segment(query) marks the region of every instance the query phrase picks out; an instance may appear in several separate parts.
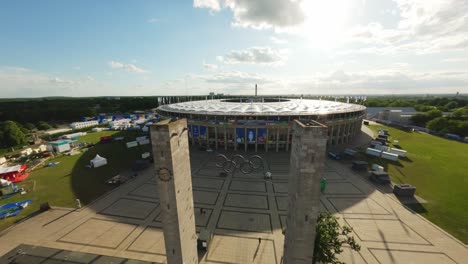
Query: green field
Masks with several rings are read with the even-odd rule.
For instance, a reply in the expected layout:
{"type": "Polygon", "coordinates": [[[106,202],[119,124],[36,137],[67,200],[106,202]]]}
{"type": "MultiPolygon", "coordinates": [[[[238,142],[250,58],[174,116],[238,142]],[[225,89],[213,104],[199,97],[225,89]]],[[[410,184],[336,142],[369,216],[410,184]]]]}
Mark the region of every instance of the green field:
{"type": "Polygon", "coordinates": [[[102,144],[97,144],[92,148],[85,152],[71,156],[63,156],[48,160],[46,164],[50,162],[59,162],[58,166],[39,168],[34,170],[26,180],[18,184],[20,186],[26,189],[27,194],[23,195],[17,194],[4,200],[0,200],[0,205],[12,202],[28,199],[33,199],[33,203],[23,211],[18,216],[0,220],[0,230],[2,230],[19,220],[38,210],[41,203],[46,202],[53,206],[66,207],[76,207],[76,199],[79,198],[83,205],[87,204],[113,188],[113,186],[106,185],[105,181],[123,170],[130,169],[133,161],[139,158],[142,153],[150,150],[150,145],[140,146],[130,149],[126,149],[125,142],[132,140],[140,134],[135,132],[117,131],[103,131],[88,134],[79,138],[79,141],[93,143],[99,142],[100,137],[110,135],[121,136],[125,136],[127,140],[102,144]],[[90,160],[97,154],[98,154],[108,159],[108,165],[97,168],[86,168],[90,160]]]}
{"type": "Polygon", "coordinates": [[[380,125],[370,126],[375,135],[379,127],[388,129],[391,141],[398,140],[402,149],[408,151],[407,158],[401,159],[397,162],[380,162],[375,159],[369,161],[385,165],[394,183],[408,183],[416,186],[418,195],[429,202],[427,203],[410,207],[466,244],[468,243],[468,144],[457,142],[418,132],[407,132],[397,129],[380,125]]]}

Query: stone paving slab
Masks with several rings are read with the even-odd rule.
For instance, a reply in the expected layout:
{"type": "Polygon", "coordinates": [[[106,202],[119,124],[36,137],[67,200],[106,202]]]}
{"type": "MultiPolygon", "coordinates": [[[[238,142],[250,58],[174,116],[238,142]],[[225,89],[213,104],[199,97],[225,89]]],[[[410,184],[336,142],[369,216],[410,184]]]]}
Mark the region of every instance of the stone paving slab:
{"type": "Polygon", "coordinates": [[[345,178],[341,176],[338,172],[332,171],[325,171],[324,176],[324,178],[328,181],[338,181],[345,180],[345,178]]]}
{"type": "MultiPolygon", "coordinates": [[[[195,223],[197,227],[207,227],[207,225],[211,217],[213,210],[211,209],[206,208],[202,207],[195,207],[194,209],[195,223]],[[204,210],[203,211],[203,213],[201,213],[200,209],[204,210]]],[[[161,223],[162,221],[162,217],[161,213],[158,213],[156,217],[155,217],[153,221],[161,223]]]]}
{"type": "Polygon", "coordinates": [[[74,244],[116,249],[123,241],[136,227],[136,225],[122,223],[99,219],[90,219],[59,239],[58,241],[74,244]]]}
{"type": "Polygon", "coordinates": [[[230,186],[229,185],[229,190],[234,191],[241,191],[260,192],[266,192],[266,187],[265,182],[259,181],[248,181],[236,180],[232,180],[230,186]]]}
{"type": "Polygon", "coordinates": [[[219,235],[215,235],[206,258],[207,261],[222,263],[251,263],[274,264],[278,262],[275,256],[275,250],[273,241],[269,240],[262,240],[260,244],[257,239],[232,236],[219,235]]]}
{"type": "Polygon", "coordinates": [[[447,254],[432,252],[411,251],[399,250],[373,249],[369,249],[374,257],[382,264],[409,264],[407,263],[416,264],[425,264],[429,263],[446,264],[453,264],[457,263],[446,255],[447,254]]]}
{"type": "Polygon", "coordinates": [[[151,227],[147,227],[130,245],[127,250],[135,252],[155,254],[160,255],[166,255],[165,249],[164,234],[162,229],[155,228],[151,227]]]}
{"type": "Polygon", "coordinates": [[[358,194],[363,195],[364,193],[356,187],[356,186],[349,182],[328,182],[326,188],[323,193],[329,195],[353,195],[358,194]]]}
{"type": "Polygon", "coordinates": [[[94,264],[150,264],[150,262],[133,260],[123,258],[99,255],[52,248],[46,247],[27,245],[20,245],[12,250],[4,256],[0,258],[0,263],[32,264],[40,263],[43,264],[54,264],[56,263],[69,264],[73,263],[94,264]]]}
{"type": "Polygon", "coordinates": [[[411,244],[430,245],[430,243],[419,234],[402,222],[398,220],[359,219],[349,219],[345,218],[345,220],[353,229],[360,240],[370,242],[400,243],[411,244]]]}
{"type": "Polygon", "coordinates": [[[278,210],[282,211],[286,211],[288,207],[288,197],[286,196],[275,196],[276,203],[277,207],[278,210]]]}
{"type": "MultiPolygon", "coordinates": [[[[192,153],[192,161],[195,210],[195,220],[198,230],[205,228],[213,232],[218,246],[202,259],[200,263],[279,263],[282,255],[284,237],[281,231],[285,224],[288,197],[286,190],[289,173],[289,153],[269,153],[265,155],[270,163],[273,175],[272,182],[263,179],[263,175],[257,172],[251,177],[235,174],[222,178],[218,177],[219,169],[212,166],[216,153],[198,152],[192,153]],[[254,260],[248,258],[255,253],[259,236],[264,244],[265,250],[259,250],[254,260]],[[212,174],[210,178],[199,173],[199,169],[212,174]],[[252,200],[245,197],[266,197],[252,200]],[[201,214],[200,207],[207,213],[201,214]]],[[[22,243],[72,250],[111,257],[165,262],[164,249],[156,245],[164,241],[156,236],[162,236],[160,217],[156,196],[154,172],[152,168],[141,172],[137,178],[122,185],[88,206],[78,210],[61,211],[53,209],[21,223],[1,234],[1,239],[9,243],[0,243],[0,254],[4,254],[22,243]]],[[[330,181],[321,198],[321,210],[329,209],[339,217],[342,224],[348,223],[354,228],[355,236],[362,249],[360,253],[352,252],[347,248],[339,258],[347,263],[408,263],[405,259],[424,264],[453,263],[464,263],[468,255],[468,248],[421,217],[405,208],[393,195],[383,193],[351,170],[349,163],[326,160],[326,168],[330,181]],[[419,257],[423,254],[434,254],[432,258],[419,257]]]]}
{"type": "Polygon", "coordinates": [[[347,264],[367,264],[367,263],[360,253],[350,249],[349,247],[342,247],[343,251],[339,256],[339,261],[341,261],[347,264]]]}
{"type": "Polygon", "coordinates": [[[194,203],[196,204],[200,204],[215,205],[219,196],[219,192],[210,191],[200,190],[193,190],[194,199],[194,203]]]}
{"type": "Polygon", "coordinates": [[[100,212],[100,214],[113,216],[124,217],[143,220],[146,219],[159,204],[160,203],[143,201],[131,199],[119,199],[114,203],[100,212]]]}
{"type": "Polygon", "coordinates": [[[192,179],[192,184],[194,188],[201,188],[218,189],[218,190],[222,188],[223,185],[225,180],[224,179],[206,178],[197,177],[192,179]]]}
{"type": "Polygon", "coordinates": [[[271,233],[272,231],[270,215],[269,214],[255,213],[242,212],[238,211],[234,211],[222,210],[217,224],[217,228],[227,229],[230,230],[242,232],[243,231],[248,232],[271,233]]]}
{"type": "Polygon", "coordinates": [[[276,182],[274,183],[273,184],[273,188],[275,193],[282,193],[287,194],[288,192],[288,183],[286,182],[276,182]]]}
{"type": "Polygon", "coordinates": [[[235,207],[244,208],[263,209],[268,210],[269,208],[268,200],[267,196],[263,195],[256,195],[240,194],[228,193],[224,202],[224,206],[235,207]]]}
{"type": "Polygon", "coordinates": [[[142,197],[146,198],[159,199],[159,196],[157,192],[157,185],[155,184],[150,184],[146,183],[146,184],[141,185],[127,194],[133,196],[142,197]]]}
{"type": "Polygon", "coordinates": [[[196,174],[196,176],[202,176],[215,177],[219,177],[219,173],[222,171],[218,168],[214,169],[215,168],[211,169],[201,168],[196,174]]]}
{"type": "Polygon", "coordinates": [[[339,213],[344,214],[359,214],[380,215],[391,215],[391,213],[382,206],[373,200],[365,197],[327,197],[328,200],[339,213]]]}

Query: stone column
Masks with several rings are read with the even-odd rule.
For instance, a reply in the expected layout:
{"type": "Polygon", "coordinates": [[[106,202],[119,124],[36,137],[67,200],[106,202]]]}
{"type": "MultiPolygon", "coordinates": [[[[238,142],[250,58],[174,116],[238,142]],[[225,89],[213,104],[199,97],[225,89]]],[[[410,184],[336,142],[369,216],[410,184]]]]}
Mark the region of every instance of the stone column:
{"type": "Polygon", "coordinates": [[[228,143],[227,130],[225,124],[224,127],[224,147],[227,152],[228,147],[228,143]]]}
{"type": "Polygon", "coordinates": [[[336,143],[339,144],[341,143],[341,133],[340,135],[341,129],[341,123],[338,123],[337,126],[337,130],[336,143]]]}
{"type": "Polygon", "coordinates": [[[279,150],[279,128],[276,128],[276,152],[280,151],[279,150]]]}
{"type": "Polygon", "coordinates": [[[159,196],[166,252],[167,259],[167,263],[198,263],[197,242],[194,213],[194,208],[188,138],[187,119],[181,119],[174,121],[168,119],[157,123],[151,126],[151,137],[158,192],[159,196]]]}
{"type": "Polygon", "coordinates": [[[316,232],[316,223],[320,207],[320,178],[322,177],[325,165],[327,137],[327,127],[314,121],[305,124],[295,119],[293,129],[292,147],[290,159],[290,176],[288,194],[288,213],[286,225],[283,262],[285,264],[293,264],[312,263],[314,244],[316,232]]]}

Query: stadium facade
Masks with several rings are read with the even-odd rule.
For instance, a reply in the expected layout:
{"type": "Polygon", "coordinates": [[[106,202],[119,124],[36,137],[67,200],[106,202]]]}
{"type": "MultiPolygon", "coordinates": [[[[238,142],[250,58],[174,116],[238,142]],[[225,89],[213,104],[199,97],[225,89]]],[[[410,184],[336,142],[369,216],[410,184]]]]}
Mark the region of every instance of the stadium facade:
{"type": "Polygon", "coordinates": [[[250,98],[192,101],[165,105],[158,107],[157,111],[162,118],[187,118],[188,122],[189,135],[191,144],[216,149],[224,149],[266,151],[288,151],[291,147],[292,127],[294,119],[305,120],[313,120],[328,126],[328,145],[334,145],[348,143],[360,131],[366,108],[361,105],[321,100],[264,98],[254,97],[250,98]]]}

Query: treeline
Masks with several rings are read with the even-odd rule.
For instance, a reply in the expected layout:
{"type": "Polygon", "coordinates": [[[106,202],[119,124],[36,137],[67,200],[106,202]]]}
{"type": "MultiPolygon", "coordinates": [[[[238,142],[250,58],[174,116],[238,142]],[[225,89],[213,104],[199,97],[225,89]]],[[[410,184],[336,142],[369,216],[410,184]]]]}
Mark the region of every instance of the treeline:
{"type": "Polygon", "coordinates": [[[42,121],[50,122],[48,123],[79,121],[82,117],[91,116],[95,116],[100,113],[130,113],[137,110],[145,110],[155,108],[160,105],[188,101],[205,99],[205,96],[163,96],[159,97],[123,97],[117,98],[111,97],[107,98],[103,97],[93,98],[55,98],[23,99],[0,101],[0,121],[13,120],[22,124],[31,123],[35,125],[42,121]]]}
{"type": "Polygon", "coordinates": [[[414,125],[425,127],[441,135],[448,133],[455,134],[464,137],[468,136],[468,98],[456,98],[438,97],[436,98],[369,98],[364,104],[369,107],[414,107],[417,112],[420,112],[412,116],[412,121],[414,125]]]}
{"type": "Polygon", "coordinates": [[[436,109],[443,112],[447,112],[455,110],[455,109],[464,107],[468,105],[468,98],[450,98],[446,97],[426,98],[402,98],[375,97],[373,98],[368,98],[364,103],[365,106],[370,107],[413,107],[419,112],[425,112],[436,109]]]}

